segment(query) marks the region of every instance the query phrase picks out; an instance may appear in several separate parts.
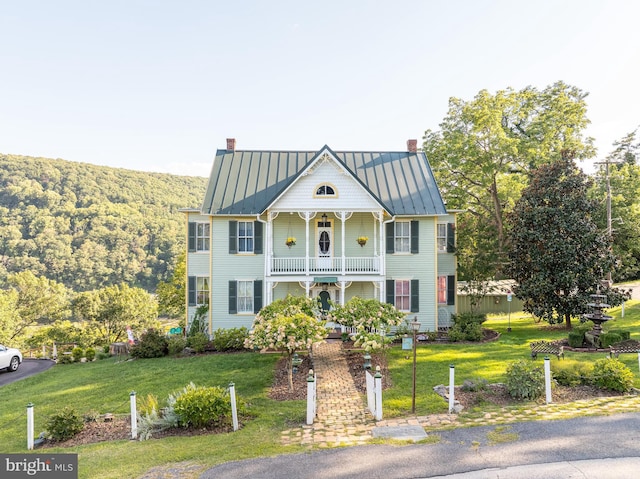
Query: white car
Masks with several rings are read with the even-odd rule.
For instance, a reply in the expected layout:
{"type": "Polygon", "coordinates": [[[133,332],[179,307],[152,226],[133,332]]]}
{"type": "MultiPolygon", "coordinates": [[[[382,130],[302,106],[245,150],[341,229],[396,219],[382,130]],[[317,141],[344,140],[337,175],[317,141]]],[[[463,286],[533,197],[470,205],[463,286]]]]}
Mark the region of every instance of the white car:
{"type": "Polygon", "coordinates": [[[5,369],[11,372],[16,371],[23,360],[22,355],[18,349],[12,348],[7,347],[3,345],[0,345],[0,370],[5,369]]]}

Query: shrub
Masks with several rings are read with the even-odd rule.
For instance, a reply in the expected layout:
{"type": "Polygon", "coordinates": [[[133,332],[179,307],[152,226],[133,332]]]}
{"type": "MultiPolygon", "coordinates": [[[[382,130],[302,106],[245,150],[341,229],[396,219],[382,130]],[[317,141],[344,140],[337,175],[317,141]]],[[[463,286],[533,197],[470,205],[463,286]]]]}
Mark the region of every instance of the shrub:
{"type": "Polygon", "coordinates": [[[214,336],[212,341],[214,348],[218,351],[242,350],[244,347],[244,342],[248,335],[249,334],[247,328],[241,327],[242,328],[223,329],[219,329],[214,332],[214,336]]]}
{"type": "Polygon", "coordinates": [[[111,356],[108,352],[100,351],[96,354],[96,359],[98,360],[102,360],[110,358],[111,356]]]}
{"type": "Polygon", "coordinates": [[[632,389],[633,385],[634,376],[631,370],[623,363],[617,359],[606,358],[602,358],[595,361],[593,367],[593,381],[596,386],[602,389],[624,392],[628,392],[632,389]]]}
{"type": "Polygon", "coordinates": [[[157,330],[153,329],[150,329],[142,334],[139,342],[131,348],[130,356],[137,358],[155,358],[164,356],[168,354],[168,345],[167,338],[157,330]]]}
{"type": "Polygon", "coordinates": [[[174,411],[183,426],[192,426],[198,428],[204,427],[215,424],[221,424],[229,420],[231,413],[231,405],[229,396],[224,388],[218,387],[199,387],[191,383],[186,387],[175,398],[175,402],[173,406],[174,411]]]}
{"type": "Polygon", "coordinates": [[[143,415],[148,415],[152,413],[152,411],[159,411],[159,404],[157,396],[149,394],[145,397],[138,397],[136,406],[138,414],[143,415]]]}
{"type": "Polygon", "coordinates": [[[571,387],[583,384],[590,384],[592,380],[593,370],[593,366],[590,364],[576,361],[564,360],[565,361],[554,363],[552,373],[553,377],[557,382],[558,384],[571,387]]]}
{"type": "Polygon", "coordinates": [[[569,346],[576,348],[582,347],[584,342],[585,335],[585,331],[576,329],[569,332],[568,336],[568,340],[569,346]]]}
{"type": "Polygon", "coordinates": [[[89,362],[94,360],[96,356],[96,352],[94,348],[87,348],[85,352],[85,356],[87,361],[89,361],[89,362]]]}
{"type": "Polygon", "coordinates": [[[65,353],[58,355],[57,362],[59,364],[69,364],[73,363],[74,359],[72,355],[70,354],[63,354],[65,353]]]}
{"type": "Polygon", "coordinates": [[[614,344],[622,341],[623,340],[622,336],[619,332],[615,332],[611,331],[613,332],[604,333],[600,335],[600,348],[607,348],[614,344]]]}
{"type": "Polygon", "coordinates": [[[473,313],[468,312],[451,316],[454,324],[451,328],[448,334],[450,340],[455,342],[458,341],[481,341],[483,337],[482,325],[487,319],[485,314],[473,313]]]}
{"type": "Polygon", "coordinates": [[[80,361],[84,355],[84,351],[81,347],[77,346],[72,349],[72,356],[74,361],[76,362],[80,362],[80,361]]]}
{"type": "Polygon", "coordinates": [[[175,336],[170,336],[168,339],[168,355],[175,356],[183,352],[187,344],[187,340],[182,336],[177,335],[175,336]]]}
{"type": "Polygon", "coordinates": [[[204,352],[209,342],[209,338],[207,334],[202,332],[196,332],[196,333],[189,335],[187,339],[187,346],[193,349],[196,353],[200,353],[204,352]]]}
{"type": "Polygon", "coordinates": [[[544,391],[544,373],[543,368],[530,361],[524,360],[518,360],[508,364],[506,371],[506,386],[511,397],[518,399],[536,399],[542,395],[544,391]]]}
{"type": "Polygon", "coordinates": [[[48,418],[45,424],[46,433],[46,437],[55,441],[63,441],[72,438],[82,430],[84,426],[83,420],[79,416],[73,408],[67,406],[59,412],[52,415],[48,418]]]}

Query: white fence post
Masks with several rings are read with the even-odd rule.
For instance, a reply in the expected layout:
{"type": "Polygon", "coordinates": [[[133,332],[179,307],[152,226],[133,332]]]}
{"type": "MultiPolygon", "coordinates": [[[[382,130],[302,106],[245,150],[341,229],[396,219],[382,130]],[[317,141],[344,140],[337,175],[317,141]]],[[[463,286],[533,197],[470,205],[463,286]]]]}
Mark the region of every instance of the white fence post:
{"type": "Polygon", "coordinates": [[[551,389],[551,380],[550,363],[550,359],[547,355],[544,359],[545,384],[546,398],[546,403],[548,404],[552,402],[551,389]]]}
{"type": "Polygon", "coordinates": [[[455,388],[454,390],[455,378],[455,367],[452,363],[450,366],[449,385],[449,414],[451,414],[454,409],[454,394],[455,388]]]}
{"type": "Polygon", "coordinates": [[[131,421],[131,439],[137,439],[137,415],[136,394],[134,390],[130,394],[130,399],[131,421]]]}
{"type": "Polygon", "coordinates": [[[236,431],[238,430],[238,419],[236,399],[235,389],[235,385],[232,381],[229,385],[230,398],[232,411],[232,416],[233,430],[236,431]]]}
{"type": "Polygon", "coordinates": [[[28,403],[27,406],[27,450],[34,450],[34,414],[33,407],[34,407],[33,403],[28,403]]]}
{"type": "Polygon", "coordinates": [[[375,388],[374,386],[375,394],[375,419],[379,421],[383,419],[382,394],[382,375],[380,371],[380,366],[376,366],[376,371],[374,379],[375,381],[375,388]]]}
{"type": "Polygon", "coordinates": [[[312,425],[316,414],[316,377],[314,373],[313,369],[310,369],[307,378],[307,410],[306,425],[312,425]]]}

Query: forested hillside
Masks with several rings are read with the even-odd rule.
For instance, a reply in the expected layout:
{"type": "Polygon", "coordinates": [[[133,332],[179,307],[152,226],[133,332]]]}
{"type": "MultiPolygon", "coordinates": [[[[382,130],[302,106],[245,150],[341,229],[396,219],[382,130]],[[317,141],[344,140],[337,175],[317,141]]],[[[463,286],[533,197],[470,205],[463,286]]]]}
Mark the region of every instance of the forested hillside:
{"type": "Polygon", "coordinates": [[[172,271],[177,254],[184,249],[184,215],[177,210],[186,207],[199,207],[206,187],[206,178],[141,172],[59,160],[0,154],[0,283],[10,273],[30,270],[36,275],[55,280],[78,292],[124,283],[154,291],[158,281],[166,279],[172,271]]]}

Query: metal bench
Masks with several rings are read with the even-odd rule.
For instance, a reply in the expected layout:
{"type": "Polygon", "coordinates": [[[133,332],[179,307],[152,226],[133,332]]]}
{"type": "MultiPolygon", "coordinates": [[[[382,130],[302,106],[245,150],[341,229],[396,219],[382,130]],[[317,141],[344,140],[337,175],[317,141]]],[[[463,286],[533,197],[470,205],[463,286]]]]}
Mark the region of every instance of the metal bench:
{"type": "Polygon", "coordinates": [[[545,341],[538,341],[530,343],[531,351],[531,356],[534,361],[537,357],[538,353],[545,354],[551,354],[555,355],[560,359],[561,355],[564,360],[564,355],[563,346],[556,343],[545,341]]]}

